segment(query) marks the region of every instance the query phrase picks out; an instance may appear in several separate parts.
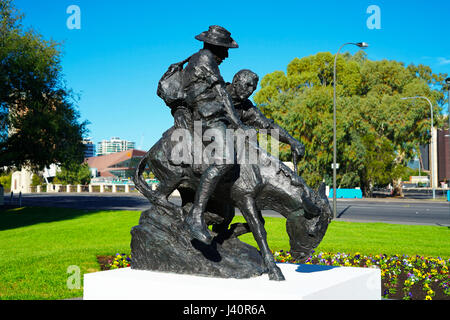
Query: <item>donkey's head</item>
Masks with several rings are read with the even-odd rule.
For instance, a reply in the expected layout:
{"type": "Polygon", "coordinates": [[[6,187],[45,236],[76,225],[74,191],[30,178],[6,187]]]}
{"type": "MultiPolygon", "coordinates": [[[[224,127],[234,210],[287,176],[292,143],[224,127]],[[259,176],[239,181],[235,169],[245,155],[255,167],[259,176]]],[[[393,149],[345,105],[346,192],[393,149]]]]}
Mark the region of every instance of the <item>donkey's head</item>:
{"type": "Polygon", "coordinates": [[[314,249],[320,244],[325,234],[332,217],[332,211],[325,193],[325,186],[323,183],[317,192],[311,191],[309,195],[305,195],[302,199],[303,207],[291,213],[288,218],[286,223],[286,227],[290,240],[291,249],[290,250],[292,257],[296,260],[302,262],[306,260],[314,249]]]}

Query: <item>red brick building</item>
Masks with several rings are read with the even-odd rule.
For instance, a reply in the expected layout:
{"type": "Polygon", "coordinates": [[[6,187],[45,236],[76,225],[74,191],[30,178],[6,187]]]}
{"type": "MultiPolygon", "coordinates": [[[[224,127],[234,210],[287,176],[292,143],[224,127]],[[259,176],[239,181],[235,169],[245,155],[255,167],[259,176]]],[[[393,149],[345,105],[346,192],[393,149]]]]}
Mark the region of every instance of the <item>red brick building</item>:
{"type": "Polygon", "coordinates": [[[437,142],[438,174],[438,181],[441,182],[445,181],[448,182],[450,181],[450,135],[449,130],[437,129],[437,142]]]}
{"type": "Polygon", "coordinates": [[[92,157],[85,159],[90,168],[96,168],[99,176],[102,177],[107,177],[130,178],[134,176],[136,168],[141,160],[147,152],[135,149],[131,149],[122,152],[114,153],[102,156],[92,157]]]}

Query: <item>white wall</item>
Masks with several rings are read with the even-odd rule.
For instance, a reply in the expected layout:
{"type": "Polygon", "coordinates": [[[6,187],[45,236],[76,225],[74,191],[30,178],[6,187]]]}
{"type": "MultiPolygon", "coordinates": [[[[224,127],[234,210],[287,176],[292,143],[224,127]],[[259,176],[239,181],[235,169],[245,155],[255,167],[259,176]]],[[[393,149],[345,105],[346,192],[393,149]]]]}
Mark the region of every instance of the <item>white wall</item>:
{"type": "Polygon", "coordinates": [[[29,169],[25,168],[20,171],[17,171],[12,174],[11,185],[11,191],[14,193],[30,193],[31,189],[30,191],[31,186],[33,173],[29,170],[29,169]]]}

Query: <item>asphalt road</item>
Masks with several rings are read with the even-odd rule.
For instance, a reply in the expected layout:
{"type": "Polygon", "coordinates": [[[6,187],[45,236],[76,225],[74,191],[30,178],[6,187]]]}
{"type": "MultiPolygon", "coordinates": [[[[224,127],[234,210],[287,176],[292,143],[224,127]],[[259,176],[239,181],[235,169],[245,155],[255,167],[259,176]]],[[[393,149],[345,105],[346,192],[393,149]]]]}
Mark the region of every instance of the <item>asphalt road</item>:
{"type": "MultiPolygon", "coordinates": [[[[366,222],[381,222],[403,224],[429,225],[450,226],[450,203],[445,201],[439,201],[428,199],[405,199],[367,198],[365,199],[338,199],[337,204],[338,220],[343,221],[366,222]]],[[[128,194],[122,193],[116,194],[106,193],[102,194],[98,193],[92,193],[50,194],[43,193],[39,194],[27,194],[22,196],[22,206],[56,207],[86,209],[91,210],[127,210],[140,211],[145,210],[148,206],[148,200],[138,193],[132,193],[128,194]]],[[[280,217],[279,213],[269,210],[264,210],[262,215],[267,216],[280,217]]],[[[181,203],[180,198],[172,196],[171,201],[177,204],[181,203]]],[[[18,206],[18,196],[15,194],[12,204],[18,206]]],[[[5,195],[6,204],[10,204],[10,196],[5,195]]]]}

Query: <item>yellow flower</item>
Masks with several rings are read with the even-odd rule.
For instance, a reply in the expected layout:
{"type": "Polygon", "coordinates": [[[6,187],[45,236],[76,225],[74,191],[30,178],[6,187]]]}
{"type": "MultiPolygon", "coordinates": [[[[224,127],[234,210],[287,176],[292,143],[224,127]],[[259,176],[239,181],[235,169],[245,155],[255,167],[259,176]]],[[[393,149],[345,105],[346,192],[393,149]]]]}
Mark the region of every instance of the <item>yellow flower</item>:
{"type": "Polygon", "coordinates": [[[425,299],[426,300],[432,300],[432,297],[428,295],[427,295],[425,299]]]}
{"type": "Polygon", "coordinates": [[[434,291],[430,289],[431,290],[427,291],[427,293],[430,297],[431,296],[434,294],[434,291]]]}

